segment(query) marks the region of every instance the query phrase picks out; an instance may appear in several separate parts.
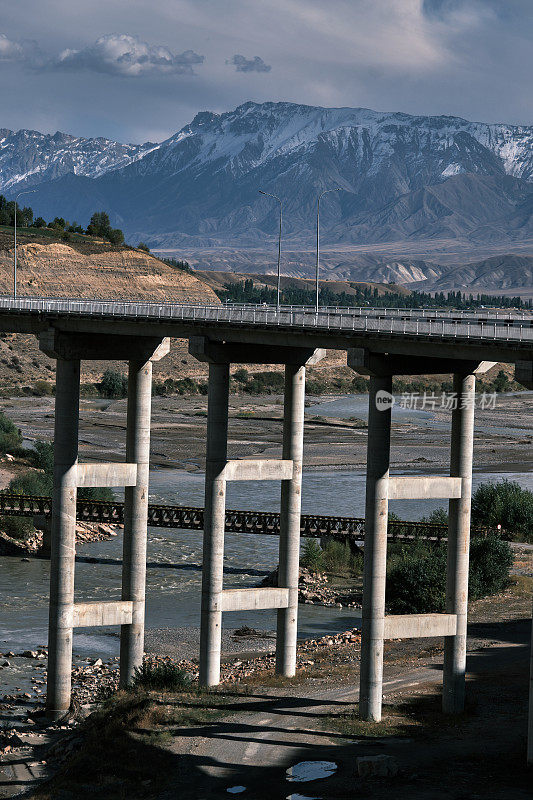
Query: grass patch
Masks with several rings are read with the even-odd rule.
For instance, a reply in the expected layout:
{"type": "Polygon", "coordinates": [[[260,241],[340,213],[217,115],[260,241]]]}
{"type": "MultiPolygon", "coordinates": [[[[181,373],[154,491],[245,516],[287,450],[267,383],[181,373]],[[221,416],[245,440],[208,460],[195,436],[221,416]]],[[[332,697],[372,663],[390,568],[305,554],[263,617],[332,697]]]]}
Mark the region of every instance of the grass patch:
{"type": "Polygon", "coordinates": [[[145,689],[162,690],[176,692],[190,690],[192,684],[192,680],[189,674],[184,670],[171,663],[150,664],[149,662],[144,662],[141,667],[136,670],[134,681],[134,687],[144,687],[145,689]]]}
{"type": "Polygon", "coordinates": [[[348,711],[328,715],[325,720],[325,725],[340,732],[348,738],[354,737],[375,738],[398,736],[418,738],[426,737],[429,729],[433,729],[438,732],[451,729],[457,732],[462,729],[469,715],[468,710],[462,714],[456,715],[444,715],[442,711],[442,699],[440,693],[433,692],[416,694],[403,702],[395,703],[384,703],[382,720],[378,722],[368,722],[359,718],[359,707],[357,703],[348,711]]]}
{"type": "MultiPolygon", "coordinates": [[[[99,709],[80,725],[76,732],[77,748],[64,762],[56,776],[31,796],[38,800],[46,800],[62,796],[76,798],[104,798],[108,800],[158,796],[175,785],[176,775],[187,775],[188,759],[172,752],[168,749],[183,727],[205,726],[216,722],[234,709],[238,697],[226,695],[218,691],[191,690],[186,692],[157,692],[138,686],[128,690],[121,690],[113,694],[99,709]]],[[[60,756],[64,747],[62,741],[58,752],[60,756]]]]}

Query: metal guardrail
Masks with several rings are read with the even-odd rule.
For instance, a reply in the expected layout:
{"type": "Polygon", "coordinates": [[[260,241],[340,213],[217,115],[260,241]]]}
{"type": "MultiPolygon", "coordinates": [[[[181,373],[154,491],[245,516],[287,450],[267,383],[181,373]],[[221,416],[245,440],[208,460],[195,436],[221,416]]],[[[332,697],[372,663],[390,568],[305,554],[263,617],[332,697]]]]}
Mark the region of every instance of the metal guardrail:
{"type": "Polygon", "coordinates": [[[368,309],[362,309],[361,314],[341,309],[334,311],[321,310],[317,311],[305,307],[288,310],[257,306],[234,307],[223,305],[171,304],[146,302],[27,298],[16,300],[0,297],[0,311],[20,315],[29,314],[76,317],[98,319],[114,319],[188,323],[192,326],[202,323],[212,324],[227,323],[236,327],[263,327],[267,329],[283,328],[287,330],[327,332],[340,334],[347,333],[380,334],[451,339],[487,343],[506,343],[513,342],[533,345],[533,327],[529,324],[516,326],[509,321],[499,321],[485,322],[482,318],[462,321],[445,317],[431,319],[384,317],[374,317],[364,313],[368,309]]]}
{"type": "MultiPolygon", "coordinates": [[[[301,536],[314,538],[329,537],[341,540],[352,539],[361,540],[364,535],[365,518],[303,514],[301,518],[301,536]]],[[[203,530],[204,518],[204,508],[197,507],[148,504],[148,526],[197,531],[203,530]]],[[[280,513],[272,512],[226,509],[225,529],[227,533],[258,534],[278,536],[280,531],[280,513]]],[[[40,516],[51,517],[52,502],[50,497],[8,494],[0,493],[0,515],[31,517],[40,516]]],[[[433,541],[444,541],[447,537],[447,525],[413,521],[402,521],[390,520],[388,528],[388,537],[393,541],[423,539],[433,541]]],[[[90,523],[124,524],[124,502],[107,502],[77,499],[77,520],[90,523]]],[[[478,529],[477,533],[486,533],[485,529],[478,529]]]]}
{"type": "MultiPolygon", "coordinates": [[[[379,307],[367,306],[319,306],[320,312],[333,313],[348,313],[360,316],[367,315],[381,317],[434,318],[459,319],[482,319],[489,322],[494,318],[499,321],[523,322],[533,325],[533,311],[520,311],[509,309],[500,309],[490,308],[471,310],[461,310],[457,309],[432,307],[428,308],[379,307]]],[[[225,301],[223,305],[233,308],[249,307],[263,308],[276,311],[277,305],[264,303],[258,304],[251,304],[229,301],[225,301]]],[[[315,313],[314,307],[289,304],[279,306],[281,311],[293,311],[305,309],[315,313]]]]}

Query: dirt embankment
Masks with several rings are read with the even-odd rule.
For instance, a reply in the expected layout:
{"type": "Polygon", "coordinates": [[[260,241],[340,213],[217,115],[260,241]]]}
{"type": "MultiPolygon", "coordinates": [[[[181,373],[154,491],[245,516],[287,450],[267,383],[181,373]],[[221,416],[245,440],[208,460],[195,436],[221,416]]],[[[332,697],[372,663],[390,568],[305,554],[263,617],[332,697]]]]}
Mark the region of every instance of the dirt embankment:
{"type": "MultiPolygon", "coordinates": [[[[22,236],[17,251],[17,279],[19,296],[113,299],[214,303],[220,302],[213,290],[192,274],[168,265],[147,253],[126,247],[116,247],[103,243],[71,243],[22,236]]],[[[6,334],[0,340],[0,385],[6,388],[30,386],[39,380],[53,381],[55,364],[39,351],[35,337],[21,334],[6,334]]],[[[205,371],[196,361],[188,356],[186,342],[176,340],[169,357],[156,365],[156,378],[179,377],[196,374],[203,375],[205,371]]],[[[0,233],[0,296],[12,293],[13,265],[13,245],[10,237],[0,233]]],[[[108,368],[123,370],[125,366],[106,362],[83,362],[83,381],[99,380],[104,370],[108,368]]]]}

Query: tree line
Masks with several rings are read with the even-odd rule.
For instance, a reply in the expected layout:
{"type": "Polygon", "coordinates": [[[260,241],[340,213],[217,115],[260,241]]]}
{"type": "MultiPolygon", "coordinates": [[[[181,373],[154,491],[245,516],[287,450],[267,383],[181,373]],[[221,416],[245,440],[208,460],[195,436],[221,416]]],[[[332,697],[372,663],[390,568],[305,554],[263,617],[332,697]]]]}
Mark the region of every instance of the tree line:
{"type": "MultiPolygon", "coordinates": [[[[360,286],[356,284],[349,284],[354,292],[349,294],[345,291],[336,293],[325,287],[319,289],[319,306],[349,307],[368,306],[383,308],[450,308],[461,310],[494,306],[505,308],[533,309],[533,299],[525,300],[521,298],[483,294],[467,294],[459,291],[437,292],[434,296],[426,292],[413,291],[408,295],[392,291],[387,291],[380,295],[377,288],[360,286]]],[[[266,286],[257,286],[251,278],[241,282],[228,284],[222,290],[215,290],[220,299],[225,302],[256,303],[276,304],[276,290],[266,286]]],[[[315,306],[315,291],[294,286],[286,286],[281,291],[281,302],[285,305],[298,305],[315,306]]]]}
{"type": "Polygon", "coordinates": [[[5,196],[0,195],[0,225],[14,227],[16,209],[17,227],[40,229],[46,228],[55,231],[58,235],[67,234],[81,234],[105,239],[116,246],[124,243],[124,235],[122,229],[112,228],[108,214],[103,211],[93,212],[86,230],[75,221],[71,223],[62,217],[56,217],[51,221],[47,222],[42,216],[35,217],[31,206],[20,207],[16,201],[8,201],[5,196]]]}

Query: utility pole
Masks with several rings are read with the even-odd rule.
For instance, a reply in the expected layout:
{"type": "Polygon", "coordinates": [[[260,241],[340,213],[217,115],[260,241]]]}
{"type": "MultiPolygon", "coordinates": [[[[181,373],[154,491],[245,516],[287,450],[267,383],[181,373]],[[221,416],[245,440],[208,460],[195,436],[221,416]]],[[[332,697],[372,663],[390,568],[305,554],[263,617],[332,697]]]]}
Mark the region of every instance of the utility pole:
{"type": "Polygon", "coordinates": [[[316,236],[316,293],[315,310],[318,314],[319,304],[319,258],[320,236],[320,220],[319,216],[320,212],[320,201],[323,196],[328,193],[338,191],[343,191],[343,188],[334,188],[332,189],[326,189],[319,195],[317,203],[317,213],[316,236]]]}
{"type": "Polygon", "coordinates": [[[259,189],[259,193],[264,195],[269,196],[278,201],[280,206],[279,221],[278,253],[277,274],[277,298],[276,309],[279,314],[280,308],[280,274],[281,252],[282,224],[282,202],[279,197],[259,189]]]}

